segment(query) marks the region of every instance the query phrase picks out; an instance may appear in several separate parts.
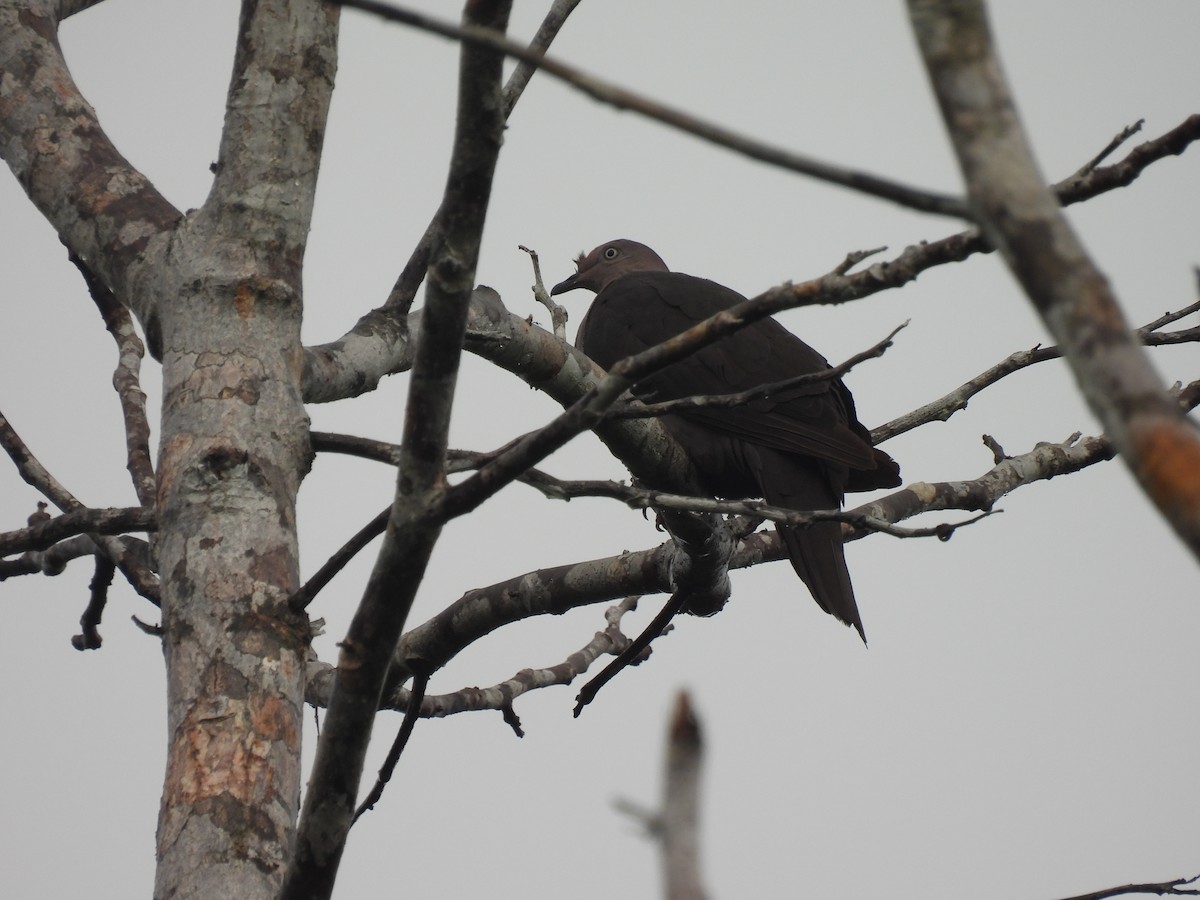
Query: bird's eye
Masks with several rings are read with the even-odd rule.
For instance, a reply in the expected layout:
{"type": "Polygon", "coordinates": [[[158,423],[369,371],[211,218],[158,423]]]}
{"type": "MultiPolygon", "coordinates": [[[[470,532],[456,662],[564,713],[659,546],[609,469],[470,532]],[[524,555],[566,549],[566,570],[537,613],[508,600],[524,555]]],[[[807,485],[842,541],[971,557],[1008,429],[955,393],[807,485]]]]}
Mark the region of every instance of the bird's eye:
{"type": "Polygon", "coordinates": [[[612,247],[607,247],[603,253],[604,258],[610,260],[615,259],[619,254],[618,248],[612,247]]]}

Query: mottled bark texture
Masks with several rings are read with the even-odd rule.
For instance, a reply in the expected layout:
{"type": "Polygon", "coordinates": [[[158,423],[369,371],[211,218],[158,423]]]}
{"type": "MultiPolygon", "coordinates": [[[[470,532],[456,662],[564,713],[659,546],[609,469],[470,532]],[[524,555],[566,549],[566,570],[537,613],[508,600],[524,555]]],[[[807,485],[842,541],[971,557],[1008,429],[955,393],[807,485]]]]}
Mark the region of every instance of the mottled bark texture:
{"type": "Polygon", "coordinates": [[[308,628],[286,602],[299,583],[295,499],[310,456],[300,385],[301,269],[336,61],[338,9],[313,0],[270,0],[244,4],[223,137],[213,190],[204,206],[184,220],[166,257],[160,299],[164,384],[158,494],[165,655],[167,660],[169,752],[158,834],[157,897],[275,897],[292,847],[299,798],[301,725],[308,628]]]}
{"type": "Polygon", "coordinates": [[[155,302],[162,292],[155,278],[168,235],[180,214],[157,191],[147,179],[124,159],[101,129],[94,110],[79,93],[57,43],[58,11],[54,2],[0,1],[0,153],[30,198],[82,264],[88,266],[122,303],[133,308],[156,351],[159,343],[155,302]]]}
{"type": "Polygon", "coordinates": [[[1147,495],[1195,555],[1200,559],[1200,434],[1166,390],[1124,316],[1112,289],[1065,219],[1052,192],[1047,189],[1033,157],[995,51],[982,0],[909,0],[911,18],[923,58],[967,184],[973,210],[984,234],[1000,252],[1048,328],[1062,346],[1084,397],[1147,495]]]}
{"type": "MultiPolygon", "coordinates": [[[[299,582],[294,499],[310,456],[300,385],[301,268],[336,60],[337,9],[312,0],[269,0],[244,6],[222,147],[212,193],[203,207],[183,218],[115,149],[71,79],[57,40],[59,9],[54,3],[0,2],[0,152],[35,204],[61,236],[95,293],[106,291],[136,315],[163,367],[164,395],[156,495],[158,523],[171,531],[157,544],[168,690],[168,762],[159,823],[157,897],[274,897],[294,838],[300,783],[299,763],[307,626],[286,604],[299,582]]],[[[87,5],[64,4],[63,15],[87,5]]]]}

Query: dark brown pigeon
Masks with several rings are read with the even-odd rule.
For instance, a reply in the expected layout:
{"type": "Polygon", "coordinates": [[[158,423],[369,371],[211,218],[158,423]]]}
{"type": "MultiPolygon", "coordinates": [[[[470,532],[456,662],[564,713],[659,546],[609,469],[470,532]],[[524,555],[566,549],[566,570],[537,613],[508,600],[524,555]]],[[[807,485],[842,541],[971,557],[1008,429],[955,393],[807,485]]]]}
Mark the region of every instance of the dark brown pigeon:
{"type": "MultiPolygon", "coordinates": [[[[888,455],[872,447],[867,429],[857,420],[852,396],[840,379],[832,379],[770,395],[733,408],[702,407],[662,416],[663,424],[686,451],[701,476],[706,492],[725,498],[763,497],[770,504],[802,511],[840,509],[845,493],[900,485],[899,467],[888,455]]],[[[671,271],[651,248],[628,239],[607,242],[577,259],[577,272],[551,289],[554,295],[582,287],[598,294],[578,328],[577,344],[589,357],[607,370],[621,359],[650,348],[746,298],[731,289],[705,279],[671,271]]],[[[771,318],[746,327],[639,382],[632,391],[642,401],[656,402],[690,396],[737,392],[830,368],[826,359],[771,318]]],[[[845,561],[840,523],[826,522],[803,528],[779,527],[793,566],[821,608],[865,635],[845,561]]]]}

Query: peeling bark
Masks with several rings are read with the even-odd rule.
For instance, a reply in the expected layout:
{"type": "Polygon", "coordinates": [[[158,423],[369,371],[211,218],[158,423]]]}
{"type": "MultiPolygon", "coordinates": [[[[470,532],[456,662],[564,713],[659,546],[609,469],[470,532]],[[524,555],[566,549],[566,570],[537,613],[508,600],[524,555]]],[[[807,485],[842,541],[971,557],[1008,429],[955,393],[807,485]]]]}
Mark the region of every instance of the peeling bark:
{"type": "Polygon", "coordinates": [[[300,748],[308,626],[286,602],[299,585],[295,500],[311,454],[300,390],[301,266],[336,56],[337,10],[313,0],[278,0],[245,5],[217,178],[207,204],[186,219],[164,263],[161,311],[164,385],[157,504],[161,531],[157,557],[163,579],[163,639],[168,675],[168,763],[159,823],[156,895],[160,897],[275,897],[291,850],[300,790],[300,748]]]}

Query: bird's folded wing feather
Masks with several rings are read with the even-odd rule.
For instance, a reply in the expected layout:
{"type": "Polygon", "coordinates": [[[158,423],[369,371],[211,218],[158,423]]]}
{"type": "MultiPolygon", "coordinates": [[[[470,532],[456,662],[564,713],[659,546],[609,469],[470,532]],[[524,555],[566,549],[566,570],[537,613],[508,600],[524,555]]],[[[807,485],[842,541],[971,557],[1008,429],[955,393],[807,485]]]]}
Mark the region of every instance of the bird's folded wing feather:
{"type": "MultiPolygon", "coordinates": [[[[580,329],[579,342],[585,353],[607,369],[624,357],[644,351],[744,299],[739,294],[716,283],[676,273],[639,273],[615,281],[598,296],[580,329]]],[[[847,425],[854,419],[842,395],[846,393],[836,379],[792,389],[734,407],[701,407],[679,413],[712,429],[769,447],[839,463],[858,469],[873,469],[877,462],[871,446],[847,425]]],[[[772,319],[756,322],[641,381],[632,392],[646,402],[737,392],[828,368],[827,360],[772,319]]]]}

